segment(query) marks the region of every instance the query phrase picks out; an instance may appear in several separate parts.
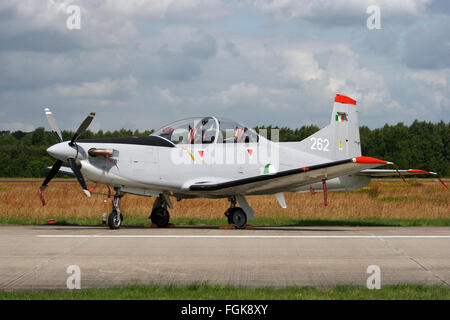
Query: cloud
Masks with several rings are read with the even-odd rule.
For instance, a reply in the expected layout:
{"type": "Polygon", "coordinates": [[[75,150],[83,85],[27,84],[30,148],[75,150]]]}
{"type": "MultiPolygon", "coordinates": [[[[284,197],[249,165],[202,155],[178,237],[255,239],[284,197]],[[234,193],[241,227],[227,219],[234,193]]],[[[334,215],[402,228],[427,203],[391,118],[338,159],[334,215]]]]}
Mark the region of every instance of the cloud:
{"type": "Polygon", "coordinates": [[[163,89],[156,87],[155,89],[161,97],[162,97],[168,102],[171,104],[174,104],[178,102],[178,99],[175,97],[173,95],[170,90],[170,89],[167,88],[163,89]]]}
{"type": "Polygon", "coordinates": [[[424,70],[411,72],[408,76],[413,79],[416,79],[425,82],[426,84],[438,87],[444,87],[442,88],[448,87],[448,83],[447,76],[450,72],[450,70],[446,69],[448,70],[424,70]]]}
{"type": "Polygon", "coordinates": [[[378,5],[381,10],[382,19],[396,23],[410,23],[426,11],[426,7],[432,0],[415,0],[401,1],[379,0],[375,1],[371,0],[346,0],[342,1],[328,0],[319,1],[297,0],[255,0],[250,2],[256,9],[271,16],[276,20],[302,20],[317,24],[338,26],[361,25],[365,27],[365,22],[369,15],[366,12],[367,7],[371,5],[378,5]]]}
{"type": "Polygon", "coordinates": [[[30,128],[46,125],[42,110],[43,106],[55,106],[55,115],[64,114],[59,120],[62,128],[75,129],[86,112],[98,111],[98,127],[108,130],[124,127],[135,129],[155,128],[180,118],[208,114],[233,118],[249,125],[274,124],[296,127],[306,124],[324,125],[328,122],[335,93],[345,94],[357,99],[361,123],[373,127],[398,121],[411,122],[417,117],[430,121],[449,120],[450,111],[448,27],[449,19],[444,10],[438,12],[445,4],[426,1],[375,1],[382,9],[382,30],[367,30],[366,25],[368,1],[349,0],[345,1],[213,1],[203,0],[173,1],[169,0],[137,1],[76,0],[76,4],[82,7],[82,30],[72,31],[65,29],[65,8],[75,1],[37,0],[0,1],[0,93],[2,125],[15,124],[15,128],[30,128]]]}
{"type": "Polygon", "coordinates": [[[224,3],[218,0],[186,0],[182,1],[174,0],[133,0],[123,1],[107,0],[99,3],[101,8],[113,15],[119,14],[128,16],[134,18],[152,18],[164,20],[168,19],[195,20],[210,20],[227,15],[228,11],[224,3]]]}
{"type": "Polygon", "coordinates": [[[224,46],[225,50],[229,53],[234,57],[239,57],[240,55],[240,54],[236,46],[233,42],[227,40],[224,46]]]}
{"type": "Polygon", "coordinates": [[[210,35],[205,35],[200,39],[186,42],[183,46],[183,54],[188,57],[191,57],[199,59],[208,59],[212,57],[216,54],[217,50],[217,45],[216,41],[214,37],[210,35]]]}
{"type": "Polygon", "coordinates": [[[403,49],[403,60],[408,67],[416,69],[427,69],[450,68],[450,40],[448,36],[450,33],[450,20],[447,18],[442,18],[434,21],[421,24],[410,29],[405,36],[405,45],[403,49]]]}
{"type": "Polygon", "coordinates": [[[254,84],[240,83],[236,84],[233,84],[229,89],[225,90],[220,93],[222,103],[226,105],[230,104],[234,104],[238,102],[241,103],[245,103],[258,97],[261,92],[260,88],[254,84]]]}
{"type": "Polygon", "coordinates": [[[56,93],[64,97],[77,98],[108,98],[112,97],[119,98],[124,95],[128,95],[134,90],[137,85],[137,81],[134,77],[130,76],[124,79],[112,80],[107,78],[94,82],[84,82],[78,85],[57,85],[54,89],[56,93]]]}
{"type": "Polygon", "coordinates": [[[320,69],[318,63],[315,61],[312,53],[299,50],[296,51],[292,50],[287,50],[284,54],[287,65],[288,65],[285,70],[285,74],[289,77],[299,80],[303,82],[311,80],[316,80],[320,79],[323,75],[323,70],[320,69]]]}
{"type": "Polygon", "coordinates": [[[432,12],[430,13],[445,14],[450,14],[450,2],[447,0],[432,0],[434,1],[428,3],[427,6],[427,11],[432,12]]]}
{"type": "Polygon", "coordinates": [[[13,132],[14,131],[22,131],[27,132],[32,131],[37,128],[33,125],[28,123],[16,122],[3,122],[5,123],[0,123],[0,126],[1,130],[5,130],[13,132]]]}

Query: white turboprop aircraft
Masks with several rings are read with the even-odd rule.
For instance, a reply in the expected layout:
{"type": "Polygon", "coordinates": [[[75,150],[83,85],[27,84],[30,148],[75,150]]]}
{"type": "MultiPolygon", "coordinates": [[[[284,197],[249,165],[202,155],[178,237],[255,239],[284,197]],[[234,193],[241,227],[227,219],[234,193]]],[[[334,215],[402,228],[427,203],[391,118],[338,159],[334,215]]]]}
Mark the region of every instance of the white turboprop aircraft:
{"type": "Polygon", "coordinates": [[[166,227],[170,221],[168,208],[173,208],[171,196],[179,200],[186,198],[228,198],[231,204],[225,214],[229,223],[238,228],[245,228],[248,219],[254,219],[254,214],[245,197],[250,195],[274,194],[282,207],[287,207],[283,192],[304,192],[323,191],[325,206],[327,190],[352,190],[368,185],[372,176],[383,176],[401,174],[438,174],[417,169],[399,170],[378,170],[373,168],[394,163],[361,155],[359,130],[356,101],[339,93],[335,98],[330,124],[301,142],[274,142],[235,121],[209,116],[182,120],[166,125],[149,136],[141,137],[90,139],[78,139],[90,124],[96,113],[91,113],[84,121],[70,141],[64,141],[50,110],[46,107],[45,112],[51,127],[60,142],[47,149],[48,154],[57,159],[39,190],[41,201],[45,205],[42,192],[57,172],[76,176],[86,196],[92,196],[86,185],[86,180],[110,186],[115,190],[114,198],[108,224],[111,229],[118,229],[123,219],[119,206],[120,198],[127,193],[145,196],[155,196],[155,200],[150,218],[158,227],[166,227]],[[61,167],[64,161],[68,162],[71,167],[61,167]]]}

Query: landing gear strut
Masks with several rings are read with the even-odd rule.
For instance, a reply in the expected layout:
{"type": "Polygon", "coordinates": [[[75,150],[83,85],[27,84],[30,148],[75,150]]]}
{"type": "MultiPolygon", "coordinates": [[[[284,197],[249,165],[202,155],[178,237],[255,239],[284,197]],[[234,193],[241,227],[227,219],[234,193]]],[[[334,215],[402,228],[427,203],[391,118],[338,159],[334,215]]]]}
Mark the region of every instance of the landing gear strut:
{"type": "Polygon", "coordinates": [[[162,195],[160,195],[160,196],[156,198],[153,207],[151,214],[149,218],[151,219],[152,223],[156,224],[158,227],[163,228],[168,226],[170,218],[169,212],[167,208],[168,204],[167,203],[162,195]]]}
{"type": "Polygon", "coordinates": [[[229,200],[231,204],[229,209],[225,212],[225,217],[226,215],[229,224],[234,225],[236,229],[242,229],[246,228],[247,216],[243,209],[239,207],[236,207],[236,198],[232,195],[229,199],[229,200]]]}
{"type": "Polygon", "coordinates": [[[115,192],[112,206],[112,210],[108,218],[108,225],[110,229],[119,229],[123,220],[123,216],[120,211],[119,207],[119,203],[120,199],[123,195],[118,188],[115,188],[116,194],[115,192]]]}

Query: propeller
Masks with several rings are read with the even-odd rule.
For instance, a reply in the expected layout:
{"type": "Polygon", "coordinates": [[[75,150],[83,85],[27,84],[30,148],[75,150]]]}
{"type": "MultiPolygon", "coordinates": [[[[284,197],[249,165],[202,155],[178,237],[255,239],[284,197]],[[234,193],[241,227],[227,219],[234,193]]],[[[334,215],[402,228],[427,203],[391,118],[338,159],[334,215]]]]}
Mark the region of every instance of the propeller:
{"type": "Polygon", "coordinates": [[[54,118],[52,113],[49,108],[45,108],[45,112],[46,116],[51,128],[52,128],[53,132],[56,136],[58,138],[59,142],[63,142],[62,135],[60,130],[55,119],[54,118]]]}
{"type": "MultiPolygon", "coordinates": [[[[81,124],[69,143],[68,142],[69,146],[77,148],[77,156],[78,154],[78,147],[76,143],[80,136],[84,133],[91,123],[96,113],[91,112],[81,124]]],[[[83,190],[83,191],[88,198],[91,194],[87,187],[86,183],[82,174],[76,162],[76,158],[71,157],[67,159],[71,168],[83,190]]],[[[39,189],[39,194],[42,204],[45,205],[46,204],[42,194],[42,191],[46,188],[48,184],[51,180],[59,171],[63,163],[63,160],[57,160],[54,164],[49,173],[42,184],[39,189]]],[[[62,136],[61,132],[53,115],[49,108],[45,108],[45,113],[51,128],[52,128],[53,132],[59,141],[59,142],[63,142],[62,136]]]]}
{"type": "Polygon", "coordinates": [[[57,174],[63,163],[63,161],[59,160],[57,160],[54,164],[49,173],[45,179],[43,183],[40,188],[42,192],[45,188],[46,188],[51,179],[57,174]]]}
{"type": "Polygon", "coordinates": [[[72,138],[69,144],[71,146],[73,146],[78,139],[84,132],[88,127],[92,121],[95,115],[95,113],[93,112],[91,112],[82,123],[72,138]]]}
{"type": "Polygon", "coordinates": [[[88,189],[85,181],[79,168],[78,167],[74,158],[69,158],[67,159],[69,163],[69,164],[84,192],[87,197],[91,197],[90,191],[88,189]]]}

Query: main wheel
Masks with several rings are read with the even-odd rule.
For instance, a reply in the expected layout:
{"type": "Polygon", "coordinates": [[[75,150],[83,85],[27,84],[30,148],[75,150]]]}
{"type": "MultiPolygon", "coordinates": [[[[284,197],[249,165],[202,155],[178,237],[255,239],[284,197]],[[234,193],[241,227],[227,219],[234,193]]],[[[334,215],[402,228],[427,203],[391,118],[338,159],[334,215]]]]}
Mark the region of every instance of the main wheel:
{"type": "Polygon", "coordinates": [[[110,229],[118,229],[120,228],[123,217],[121,213],[118,214],[116,209],[113,209],[108,218],[108,224],[110,229]]]}
{"type": "Polygon", "coordinates": [[[237,207],[230,209],[228,217],[228,219],[229,223],[234,225],[236,229],[243,229],[246,227],[247,217],[247,216],[243,209],[238,207],[237,207]]]}
{"type": "Polygon", "coordinates": [[[164,228],[162,227],[167,227],[170,219],[169,211],[166,209],[162,207],[156,207],[152,212],[150,217],[152,222],[154,223],[159,227],[164,228]]]}

